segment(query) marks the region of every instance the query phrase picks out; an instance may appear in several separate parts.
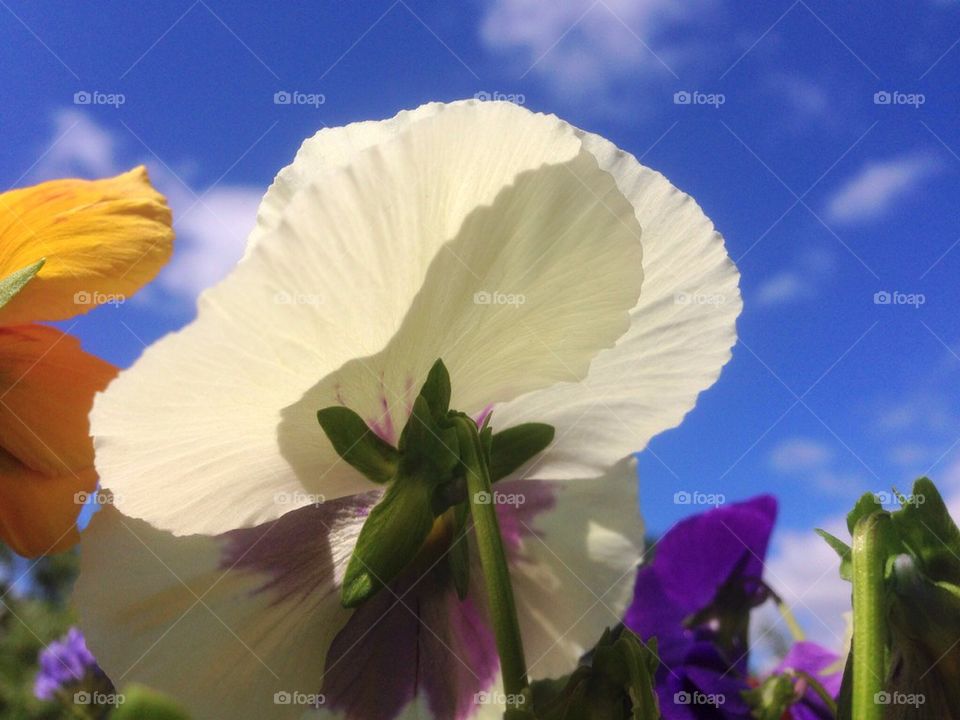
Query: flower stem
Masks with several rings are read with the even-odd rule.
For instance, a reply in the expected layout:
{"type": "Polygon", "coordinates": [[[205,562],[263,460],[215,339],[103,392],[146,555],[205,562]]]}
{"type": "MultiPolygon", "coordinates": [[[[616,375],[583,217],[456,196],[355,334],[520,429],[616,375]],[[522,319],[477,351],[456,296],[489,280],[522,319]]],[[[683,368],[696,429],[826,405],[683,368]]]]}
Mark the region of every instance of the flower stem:
{"type": "Polygon", "coordinates": [[[492,493],[488,465],[475,422],[467,417],[459,417],[455,420],[462,460],[466,468],[467,484],[479,556],[483,572],[489,610],[500,660],[504,689],[507,699],[507,718],[516,715],[515,711],[528,710],[529,689],[521,637],[510,577],[492,493]]]}
{"type": "Polygon", "coordinates": [[[852,695],[853,715],[858,720],[882,720],[886,706],[877,702],[876,695],[884,691],[886,672],[887,627],[884,575],[886,555],[884,539],[890,519],[888,514],[879,512],[859,519],[854,529],[852,543],[853,617],[853,691],[852,695]]]}

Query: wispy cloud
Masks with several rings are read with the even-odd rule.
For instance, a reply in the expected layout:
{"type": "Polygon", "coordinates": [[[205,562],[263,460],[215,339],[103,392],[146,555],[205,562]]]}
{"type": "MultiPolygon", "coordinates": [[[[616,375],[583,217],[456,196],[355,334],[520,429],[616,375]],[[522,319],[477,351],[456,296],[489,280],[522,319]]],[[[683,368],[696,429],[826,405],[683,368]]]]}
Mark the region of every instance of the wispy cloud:
{"type": "Polygon", "coordinates": [[[99,124],[90,116],[74,108],[56,112],[53,118],[53,130],[46,153],[32,170],[24,182],[36,182],[52,178],[74,176],[93,178],[109,176],[141,163],[148,166],[152,182],[167,198],[173,210],[176,237],[173,258],[151,287],[136,296],[138,302],[157,301],[158,292],[183,304],[192,304],[200,292],[223,278],[241,257],[247,236],[254,226],[257,208],[264,192],[263,188],[223,183],[207,190],[192,187],[165,165],[156,162],[155,158],[138,156],[127,148],[125,132],[111,130],[99,124]]]}
{"type": "Polygon", "coordinates": [[[791,267],[779,271],[765,278],[754,294],[753,301],[763,307],[778,306],[815,297],[835,268],[834,254],[823,250],[811,249],[801,254],[791,267]]]}
{"type": "Polygon", "coordinates": [[[611,85],[624,78],[635,78],[638,72],[652,71],[675,78],[679,67],[690,54],[689,49],[664,39],[664,32],[703,14],[713,0],[691,0],[685,3],[676,3],[669,0],[571,0],[564,2],[549,0],[493,0],[481,25],[481,39],[491,52],[518,56],[523,75],[531,74],[543,78],[559,94],[565,96],[596,96],[605,94],[611,85]]]}
{"type": "Polygon", "coordinates": [[[779,472],[790,473],[803,472],[825,468],[834,456],[832,449],[823,443],[808,438],[796,437],[783,440],[774,447],[769,456],[769,461],[772,468],[779,472]]]}
{"type": "Polygon", "coordinates": [[[869,162],[835,192],[827,206],[828,215],[835,221],[851,223],[874,219],[882,215],[895,204],[919,188],[927,179],[938,171],[939,165],[935,159],[922,153],[910,153],[885,160],[869,162]]]}

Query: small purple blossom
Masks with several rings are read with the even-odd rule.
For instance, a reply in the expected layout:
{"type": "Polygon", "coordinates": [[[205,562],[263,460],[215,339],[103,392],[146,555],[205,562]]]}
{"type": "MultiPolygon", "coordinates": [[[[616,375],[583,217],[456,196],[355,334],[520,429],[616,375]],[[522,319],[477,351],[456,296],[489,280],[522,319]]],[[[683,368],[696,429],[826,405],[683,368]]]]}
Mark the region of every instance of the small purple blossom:
{"type": "MultiPolygon", "coordinates": [[[[830,696],[836,698],[841,686],[843,671],[839,655],[812,642],[801,641],[794,644],[786,655],[771,674],[795,673],[804,673],[814,678],[830,696]]],[[[787,710],[789,720],[827,720],[833,716],[826,704],[817,692],[801,678],[796,681],[795,687],[803,693],[800,700],[787,710]]]]}
{"type": "Polygon", "coordinates": [[[34,684],[34,693],[37,698],[43,700],[51,700],[61,689],[79,685],[92,677],[105,677],[94,657],[87,648],[84,636],[78,628],[72,627],[64,637],[51,643],[39,655],[39,671],[34,684]]]}

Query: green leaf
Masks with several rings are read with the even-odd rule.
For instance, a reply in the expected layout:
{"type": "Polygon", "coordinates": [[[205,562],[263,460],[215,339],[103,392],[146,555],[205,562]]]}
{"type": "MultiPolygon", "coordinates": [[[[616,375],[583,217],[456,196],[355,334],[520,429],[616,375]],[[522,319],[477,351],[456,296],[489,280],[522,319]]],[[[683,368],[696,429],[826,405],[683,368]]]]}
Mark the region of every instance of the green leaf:
{"type": "Polygon", "coordinates": [[[942,498],[934,484],[928,478],[920,478],[915,482],[912,496],[902,498],[903,508],[893,514],[894,524],[907,550],[920,560],[924,573],[934,580],[960,584],[960,532],[950,515],[942,498]]]}
{"type": "Polygon", "coordinates": [[[346,571],[341,592],[341,602],[344,607],[353,608],[370,598],[396,577],[417,555],[429,535],[434,523],[430,502],[432,483],[425,478],[400,474],[368,516],[362,528],[346,571]]]}
{"type": "Polygon", "coordinates": [[[8,303],[34,278],[46,262],[44,257],[31,265],[16,271],[0,281],[0,309],[8,303]]]}
{"type": "Polygon", "coordinates": [[[395,475],[399,460],[398,452],[371,430],[357,413],[345,407],[333,406],[321,410],[317,412],[318,421],[340,457],[370,480],[381,484],[389,481],[395,475]]]}
{"type": "Polygon", "coordinates": [[[553,426],[542,423],[525,423],[493,434],[490,451],[490,469],[491,481],[495,482],[509,475],[545,449],[553,440],[555,433],[553,426]]]}
{"type": "Polygon", "coordinates": [[[840,575],[844,580],[851,581],[851,548],[845,543],[831,534],[821,529],[816,529],[815,532],[828,543],[833,550],[838,554],[841,559],[840,575]]]}
{"type": "Polygon", "coordinates": [[[172,700],[163,694],[141,685],[133,684],[124,689],[123,695],[124,701],[110,715],[110,720],[190,720],[190,716],[172,700]]]}

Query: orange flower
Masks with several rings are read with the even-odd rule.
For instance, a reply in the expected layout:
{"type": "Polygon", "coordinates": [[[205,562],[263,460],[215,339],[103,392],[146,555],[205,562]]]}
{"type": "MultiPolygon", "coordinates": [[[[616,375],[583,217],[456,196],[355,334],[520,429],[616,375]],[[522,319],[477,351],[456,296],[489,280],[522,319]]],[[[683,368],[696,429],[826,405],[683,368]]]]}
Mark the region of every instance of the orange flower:
{"type": "Polygon", "coordinates": [[[88,416],[95,393],[104,389],[117,372],[112,365],[82,350],[76,338],[37,322],[62,320],[84,313],[98,304],[126,298],[152,279],[169,258],[172,248],[171,212],[163,196],[151,186],[144,166],[112,178],[93,181],[73,179],[58,180],[0,194],[0,539],[21,555],[34,556],[65,550],[77,541],[76,519],[83,504],[75,496],[93,491],[96,484],[88,416]]]}

